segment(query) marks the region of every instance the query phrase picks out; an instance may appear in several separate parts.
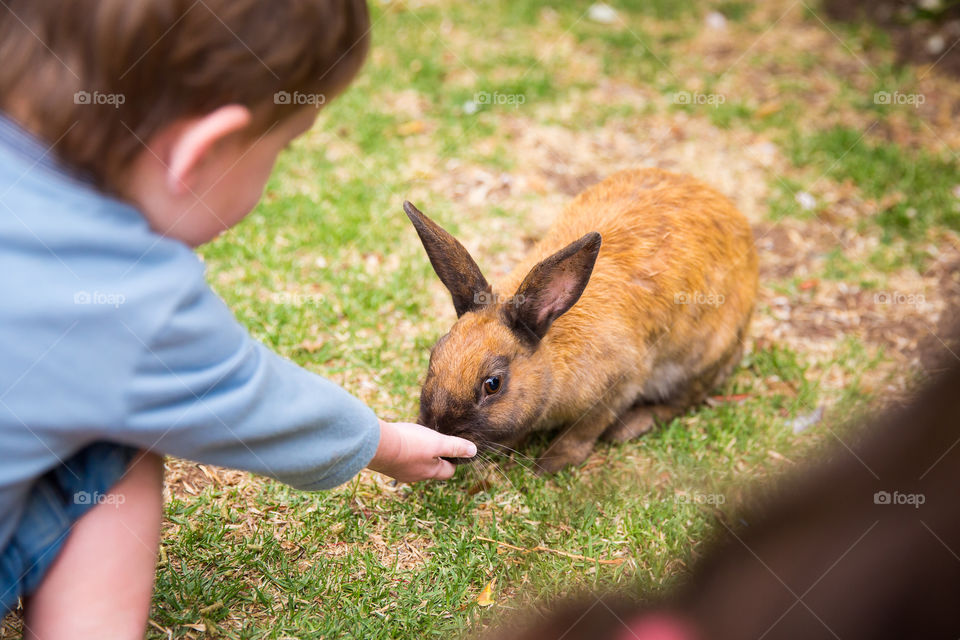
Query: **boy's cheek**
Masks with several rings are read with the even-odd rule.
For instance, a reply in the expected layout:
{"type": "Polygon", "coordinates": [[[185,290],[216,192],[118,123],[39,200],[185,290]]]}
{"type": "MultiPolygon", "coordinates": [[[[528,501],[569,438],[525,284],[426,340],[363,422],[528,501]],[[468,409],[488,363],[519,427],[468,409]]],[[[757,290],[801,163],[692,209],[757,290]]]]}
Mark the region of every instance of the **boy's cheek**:
{"type": "Polygon", "coordinates": [[[236,197],[231,204],[229,212],[226,215],[224,221],[231,227],[237,224],[253,211],[261,199],[265,182],[258,185],[245,185],[242,191],[235,192],[236,197]]]}
{"type": "Polygon", "coordinates": [[[238,190],[237,194],[242,193],[235,203],[236,208],[231,216],[231,226],[237,224],[250,214],[259,203],[263,196],[267,181],[269,177],[269,170],[264,175],[258,176],[256,180],[252,180],[242,188],[242,192],[238,190]]]}
{"type": "Polygon", "coordinates": [[[182,238],[194,247],[210,241],[242,221],[258,204],[262,197],[267,182],[274,168],[283,140],[278,136],[270,136],[256,142],[250,147],[229,147],[222,149],[214,161],[206,167],[198,189],[194,192],[201,195],[202,203],[198,203],[189,214],[192,219],[189,239],[182,238]]]}
{"type": "Polygon", "coordinates": [[[207,220],[200,222],[197,237],[199,242],[194,243],[194,247],[213,240],[231,228],[235,226],[248,216],[258,203],[262,192],[258,191],[243,198],[234,198],[228,207],[222,208],[214,213],[205,210],[202,214],[207,220]]]}
{"type": "Polygon", "coordinates": [[[192,208],[174,227],[164,234],[177,239],[193,247],[197,247],[213,240],[243,220],[258,203],[260,192],[246,194],[234,192],[231,197],[223,200],[216,200],[209,198],[203,198],[203,202],[192,208]]]}
{"type": "Polygon", "coordinates": [[[188,219],[177,227],[174,233],[168,234],[193,247],[197,247],[213,240],[229,227],[219,220],[220,216],[215,216],[207,212],[194,211],[188,214],[188,219]]]}
{"type": "Polygon", "coordinates": [[[210,227],[212,234],[206,241],[212,239],[227,229],[239,223],[252,212],[261,200],[273,163],[258,166],[255,171],[231,172],[204,199],[207,203],[202,212],[210,218],[210,227]]]}

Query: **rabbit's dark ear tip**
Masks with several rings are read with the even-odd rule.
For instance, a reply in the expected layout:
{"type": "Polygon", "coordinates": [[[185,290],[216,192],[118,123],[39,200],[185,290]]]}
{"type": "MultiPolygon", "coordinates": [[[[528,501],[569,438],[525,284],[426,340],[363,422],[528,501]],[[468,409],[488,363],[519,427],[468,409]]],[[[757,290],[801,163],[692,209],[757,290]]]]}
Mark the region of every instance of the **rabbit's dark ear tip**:
{"type": "Polygon", "coordinates": [[[593,231],[584,235],[580,242],[584,248],[588,247],[591,249],[599,250],[602,243],[602,237],[599,232],[593,231]]]}
{"type": "Polygon", "coordinates": [[[422,214],[412,203],[408,201],[403,201],[403,209],[408,216],[412,218],[422,216],[422,214]]]}

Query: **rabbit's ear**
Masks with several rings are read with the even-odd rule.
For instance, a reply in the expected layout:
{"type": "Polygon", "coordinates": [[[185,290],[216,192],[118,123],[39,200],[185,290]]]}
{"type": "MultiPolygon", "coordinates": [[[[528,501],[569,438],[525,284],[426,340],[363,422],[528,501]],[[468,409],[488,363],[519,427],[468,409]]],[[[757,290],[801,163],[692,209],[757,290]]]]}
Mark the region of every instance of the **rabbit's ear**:
{"type": "Polygon", "coordinates": [[[492,290],[474,261],[467,251],[455,238],[426,216],[407,200],[403,205],[405,212],[415,227],[435,272],[451,294],[458,319],[465,313],[490,303],[493,299],[492,290]]]}
{"type": "Polygon", "coordinates": [[[507,320],[514,332],[536,342],[543,338],[553,321],[572,307],[579,299],[589,280],[601,246],[601,234],[592,231],[536,265],[523,280],[511,304],[507,308],[507,320]]]}

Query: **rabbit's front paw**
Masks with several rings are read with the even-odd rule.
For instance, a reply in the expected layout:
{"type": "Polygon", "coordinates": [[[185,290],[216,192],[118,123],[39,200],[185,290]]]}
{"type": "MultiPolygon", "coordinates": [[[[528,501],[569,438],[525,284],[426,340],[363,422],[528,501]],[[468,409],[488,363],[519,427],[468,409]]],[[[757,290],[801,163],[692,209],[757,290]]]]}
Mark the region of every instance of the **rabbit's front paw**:
{"type": "Polygon", "coordinates": [[[601,436],[603,441],[623,443],[647,433],[657,425],[663,426],[667,424],[674,418],[683,413],[681,408],[665,405],[642,405],[632,407],[622,414],[601,436]]]}
{"type": "Polygon", "coordinates": [[[545,475],[556,473],[568,465],[577,465],[585,461],[593,449],[593,442],[579,442],[573,443],[567,442],[555,442],[535,461],[535,468],[538,474],[545,475]]]}

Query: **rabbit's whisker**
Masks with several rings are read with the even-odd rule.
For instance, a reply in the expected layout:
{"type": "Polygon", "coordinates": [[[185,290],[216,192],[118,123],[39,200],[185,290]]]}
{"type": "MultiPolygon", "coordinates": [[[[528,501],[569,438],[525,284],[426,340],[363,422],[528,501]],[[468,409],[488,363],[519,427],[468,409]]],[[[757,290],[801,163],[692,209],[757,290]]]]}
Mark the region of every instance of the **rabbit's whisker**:
{"type": "Polygon", "coordinates": [[[505,451],[516,455],[524,459],[533,461],[533,458],[515,449],[503,444],[492,442],[486,444],[491,447],[496,447],[503,451],[505,451]]]}
{"type": "Polygon", "coordinates": [[[514,482],[512,482],[503,469],[493,460],[488,456],[484,454],[477,454],[480,455],[484,455],[483,459],[487,461],[491,466],[511,487],[514,491],[519,493],[519,489],[514,482]]]}
{"type": "Polygon", "coordinates": [[[507,446],[494,443],[490,443],[490,446],[495,446],[500,447],[504,450],[497,452],[502,455],[504,452],[508,452],[513,455],[509,458],[528,471],[532,469],[535,463],[535,459],[507,446]]]}

